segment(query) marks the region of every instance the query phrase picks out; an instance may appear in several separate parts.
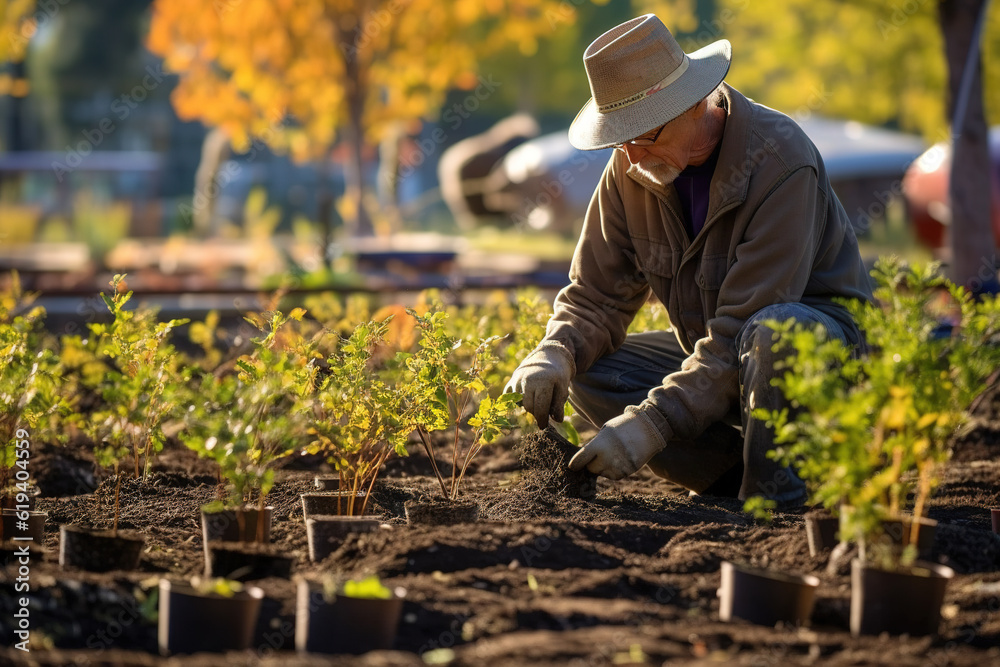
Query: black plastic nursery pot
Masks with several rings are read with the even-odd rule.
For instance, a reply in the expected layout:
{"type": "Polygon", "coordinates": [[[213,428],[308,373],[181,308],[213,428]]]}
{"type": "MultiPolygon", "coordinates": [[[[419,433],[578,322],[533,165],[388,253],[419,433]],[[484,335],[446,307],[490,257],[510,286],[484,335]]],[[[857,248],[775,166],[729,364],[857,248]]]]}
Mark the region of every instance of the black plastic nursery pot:
{"type": "Polygon", "coordinates": [[[260,588],[248,587],[228,597],[214,593],[204,594],[185,584],[174,583],[162,578],[159,585],[158,645],[161,654],[238,651],[250,648],[264,595],[260,588]]]}
{"type": "Polygon", "coordinates": [[[299,581],[297,594],[295,644],[297,650],[302,652],[360,654],[375,650],[391,650],[396,636],[405,594],[398,589],[391,599],[361,599],[340,595],[330,602],[326,599],[321,585],[305,581],[299,581]]]}
{"type": "Polygon", "coordinates": [[[37,499],[40,494],[40,490],[34,487],[28,488],[26,492],[21,491],[15,487],[11,487],[6,493],[0,495],[0,509],[19,509],[31,511],[35,511],[37,499]]]}
{"type": "Polygon", "coordinates": [[[203,539],[205,543],[216,541],[235,542],[258,542],[269,543],[272,520],[273,507],[266,506],[263,513],[263,529],[262,540],[258,540],[258,520],[260,513],[257,508],[245,508],[240,511],[233,509],[228,509],[208,512],[203,508],[201,512],[203,539]]]}
{"type": "Polygon", "coordinates": [[[940,623],[940,613],[948,581],[954,577],[954,570],[943,565],[919,562],[910,567],[895,571],[886,571],[867,565],[858,558],[852,561],[852,588],[850,624],[852,635],[904,634],[919,636],[935,634],[940,623]]]}
{"type": "Polygon", "coordinates": [[[839,518],[828,513],[818,511],[807,513],[804,518],[807,540],[811,556],[816,556],[835,547],[838,543],[839,518]]]}
{"type": "Polygon", "coordinates": [[[372,513],[371,499],[365,502],[366,494],[362,493],[353,494],[353,504],[351,504],[351,492],[342,491],[300,494],[305,519],[318,515],[328,516],[339,515],[350,515],[359,516],[372,513]]]}
{"type": "Polygon", "coordinates": [[[141,534],[131,531],[94,530],[78,526],[61,525],[60,532],[59,565],[63,567],[72,567],[95,572],[105,572],[115,570],[133,570],[138,567],[146,539],[141,534]]]}
{"type": "Polygon", "coordinates": [[[412,525],[452,525],[477,522],[479,517],[479,504],[474,501],[456,501],[441,499],[408,500],[404,504],[404,509],[407,522],[412,525]]]}
{"type": "Polygon", "coordinates": [[[273,577],[288,579],[292,574],[294,559],[285,553],[279,552],[276,546],[253,543],[225,542],[209,542],[206,547],[206,561],[205,574],[209,577],[220,577],[233,580],[244,581],[273,577]]]}
{"type": "Polygon", "coordinates": [[[2,514],[2,521],[0,521],[0,540],[10,540],[20,542],[31,542],[40,549],[44,544],[44,524],[49,514],[43,512],[3,509],[2,514]]]}
{"type": "Polygon", "coordinates": [[[795,575],[744,566],[725,561],[721,565],[721,584],[718,594],[720,598],[720,620],[729,621],[738,618],[760,625],[773,626],[779,622],[800,625],[807,624],[811,616],[815,598],[815,592],[820,582],[817,577],[810,575],[795,575]]]}
{"type": "Polygon", "coordinates": [[[306,524],[309,554],[311,561],[316,562],[322,561],[340,546],[348,535],[355,533],[370,532],[380,529],[381,523],[378,519],[358,516],[315,515],[306,519],[306,524]]]}

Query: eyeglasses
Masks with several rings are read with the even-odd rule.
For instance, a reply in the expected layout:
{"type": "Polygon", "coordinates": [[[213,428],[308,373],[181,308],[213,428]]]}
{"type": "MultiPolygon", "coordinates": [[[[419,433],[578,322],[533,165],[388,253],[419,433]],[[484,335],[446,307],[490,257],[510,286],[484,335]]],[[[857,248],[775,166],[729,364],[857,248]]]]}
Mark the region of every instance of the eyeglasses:
{"type": "Polygon", "coordinates": [[[631,145],[644,147],[653,146],[665,127],[665,124],[660,126],[656,132],[651,138],[647,137],[640,137],[627,142],[620,143],[613,146],[614,149],[619,151],[626,152],[625,145],[631,145]]]}

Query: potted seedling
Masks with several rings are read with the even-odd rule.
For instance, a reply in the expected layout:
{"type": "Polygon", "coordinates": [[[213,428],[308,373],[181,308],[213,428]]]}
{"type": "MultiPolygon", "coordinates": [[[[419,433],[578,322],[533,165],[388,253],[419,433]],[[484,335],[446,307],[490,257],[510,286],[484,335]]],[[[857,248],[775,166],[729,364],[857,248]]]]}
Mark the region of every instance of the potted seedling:
{"type": "Polygon", "coordinates": [[[216,541],[269,543],[271,509],[265,501],[274,483],[274,467],[278,461],[298,451],[305,436],[305,412],[310,405],[296,390],[304,384],[300,376],[311,372],[303,358],[308,355],[298,347],[307,346],[288,324],[300,320],[305,312],[296,308],[286,316],[275,310],[268,318],[252,317],[247,319],[261,328],[263,335],[253,339],[254,351],[236,360],[237,375],[207,376],[202,380],[198,403],[189,409],[188,427],[180,436],[182,442],[201,456],[216,461],[223,484],[218,500],[201,508],[206,564],[211,562],[211,543],[216,541]]]}
{"type": "Polygon", "coordinates": [[[352,533],[376,530],[381,522],[365,517],[371,509],[371,494],[383,465],[391,455],[406,455],[406,439],[411,429],[402,392],[383,378],[391,371],[375,359],[375,353],[385,342],[391,317],[380,321],[373,320],[357,325],[348,337],[340,339],[316,379],[309,379],[316,387],[309,418],[312,441],[303,449],[306,453],[323,455],[338,473],[339,491],[301,494],[311,560],[320,561],[337,548],[346,536],[352,533]]]}
{"type": "Polygon", "coordinates": [[[324,370],[306,381],[316,386],[310,417],[310,433],[314,439],[303,449],[306,453],[323,455],[339,474],[338,492],[302,494],[304,515],[363,515],[370,509],[370,495],[385,461],[394,454],[406,456],[406,440],[411,429],[401,391],[384,380],[387,370],[374,359],[374,353],[385,341],[391,318],[380,321],[373,320],[357,325],[348,337],[340,340],[326,361],[324,370]]]}
{"type": "Polygon", "coordinates": [[[375,575],[361,579],[340,582],[328,577],[320,583],[301,580],[298,585],[296,616],[296,649],[302,652],[360,654],[375,650],[391,650],[396,635],[405,592],[402,588],[388,589],[375,575]]]}
{"type": "Polygon", "coordinates": [[[250,648],[264,595],[260,587],[246,587],[238,581],[216,578],[195,578],[188,584],[161,579],[159,585],[158,645],[161,654],[238,651],[250,648]]]}
{"type": "Polygon", "coordinates": [[[458,523],[476,521],[479,507],[473,502],[460,502],[459,495],[461,485],[470,464],[483,446],[493,442],[511,427],[510,417],[515,411],[521,396],[515,393],[503,393],[493,399],[484,378],[496,359],[493,347],[500,338],[493,336],[475,341],[467,368],[456,362],[457,351],[469,343],[448,333],[444,326],[448,315],[439,308],[422,315],[409,311],[416,320],[421,333],[418,350],[406,358],[406,366],[413,376],[404,389],[416,430],[440,486],[442,497],[440,501],[420,502],[409,501],[404,506],[410,523],[458,523]],[[451,470],[443,474],[436,463],[432,434],[436,432],[450,432],[446,447],[451,461],[451,470]]]}
{"type": "Polygon", "coordinates": [[[7,289],[0,293],[0,507],[3,513],[0,528],[0,541],[18,540],[18,547],[30,542],[29,547],[41,548],[46,513],[33,511],[38,491],[30,482],[29,462],[32,442],[39,442],[47,433],[49,420],[66,406],[56,389],[58,358],[42,341],[42,324],[44,309],[32,305],[35,295],[23,293],[16,271],[7,289]]]}
{"type": "Polygon", "coordinates": [[[157,323],[156,310],[148,308],[125,309],[133,293],[127,290],[124,274],[118,274],[110,280],[111,294],[101,295],[113,318],[110,323],[91,323],[89,327],[109,365],[102,387],[103,407],[95,412],[84,428],[98,446],[112,448],[123,453],[119,461],[130,455],[135,478],[148,476],[156,453],[162,450],[164,439],[162,424],[177,412],[178,392],[186,381],[173,345],[167,340],[173,329],[187,323],[188,319],[176,319],[157,323]]]}
{"type": "Polygon", "coordinates": [[[60,530],[60,564],[90,570],[135,569],[145,541],[140,534],[118,532],[123,462],[131,459],[134,477],[146,476],[151,468],[153,455],[163,448],[162,424],[176,409],[175,393],[182,384],[174,349],[167,339],[173,329],[188,320],[156,321],[156,312],[148,309],[125,310],[133,292],[127,290],[123,273],[110,280],[112,295],[101,293],[113,319],[109,324],[91,323],[89,327],[109,365],[101,389],[102,405],[83,421],[83,431],[92,439],[95,462],[102,468],[113,471],[115,483],[113,520],[110,531],[95,531],[79,526],[62,526],[60,530]]]}
{"type": "Polygon", "coordinates": [[[777,459],[797,462],[816,502],[841,505],[841,537],[859,543],[859,558],[852,563],[852,632],[859,634],[897,633],[930,634],[937,630],[945,586],[953,571],[943,566],[916,561],[928,502],[948,458],[948,440],[965,418],[966,409],[1000,361],[1000,308],[995,297],[976,301],[965,291],[939,276],[935,265],[907,268],[895,259],[882,259],[875,266],[877,304],[853,303],[847,305],[866,336],[870,349],[855,359],[840,341],[828,339],[821,330],[774,323],[779,345],[793,352],[785,375],[777,382],[797,412],[769,415],[776,429],[777,459]],[[943,336],[941,321],[946,315],[954,319],[952,330],[943,336]],[[904,514],[912,496],[912,514],[904,514]],[[896,528],[900,540],[891,539],[896,528]]]}

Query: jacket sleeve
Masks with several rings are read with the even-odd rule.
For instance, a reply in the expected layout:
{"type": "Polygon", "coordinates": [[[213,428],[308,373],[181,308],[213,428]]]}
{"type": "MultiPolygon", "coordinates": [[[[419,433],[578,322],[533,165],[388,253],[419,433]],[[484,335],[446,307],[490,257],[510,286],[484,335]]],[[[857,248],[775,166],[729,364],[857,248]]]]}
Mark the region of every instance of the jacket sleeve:
{"type": "Polygon", "coordinates": [[[684,362],[680,370],[667,376],[662,386],[654,388],[640,407],[660,429],[666,440],[696,438],[712,423],[723,419],[740,398],[737,338],[742,327],[755,313],[768,305],[800,301],[810,277],[814,258],[827,221],[827,198],[820,187],[815,169],[808,165],[792,172],[766,195],[743,229],[735,230],[741,238],[735,250],[735,259],[721,284],[716,311],[707,323],[705,336],[696,343],[693,352],[684,362]]]}
{"type": "Polygon", "coordinates": [[[578,372],[584,372],[599,358],[618,349],[624,341],[627,328],[651,292],[646,279],[637,267],[632,243],[625,218],[621,194],[616,175],[616,164],[622,160],[615,153],[610,160],[588,208],[580,238],[570,268],[570,284],[557,295],[554,305],[554,314],[548,325],[545,341],[560,343],[572,354],[578,372]]]}

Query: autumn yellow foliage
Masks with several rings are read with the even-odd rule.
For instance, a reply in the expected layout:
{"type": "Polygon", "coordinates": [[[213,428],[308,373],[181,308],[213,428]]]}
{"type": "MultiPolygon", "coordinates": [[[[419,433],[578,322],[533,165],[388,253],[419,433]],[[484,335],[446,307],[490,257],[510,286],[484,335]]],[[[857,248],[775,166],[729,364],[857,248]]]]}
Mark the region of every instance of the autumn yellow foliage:
{"type": "MultiPolygon", "coordinates": [[[[947,137],[947,70],[937,2],[878,2],[874,0],[779,0],[772,2],[754,2],[750,0],[718,0],[715,15],[694,33],[701,43],[724,37],[733,42],[733,63],[727,80],[744,92],[797,118],[819,115],[852,119],[879,125],[885,124],[920,133],[933,142],[947,137]]],[[[1000,47],[1000,10],[993,2],[982,37],[986,109],[993,122],[1000,122],[1000,88],[991,85],[1000,75],[1000,63],[994,55],[1000,47]]]]}
{"type": "Polygon", "coordinates": [[[33,13],[35,9],[35,0],[0,0],[0,63],[19,61],[24,57],[29,40],[34,35],[36,28],[36,19],[33,13]]]}
{"type": "Polygon", "coordinates": [[[148,40],[149,49],[164,57],[166,69],[181,75],[172,99],[179,116],[224,128],[237,149],[245,149],[256,139],[301,161],[324,155],[342,131],[359,134],[356,141],[369,144],[377,142],[390,123],[426,117],[438,111],[449,88],[473,88],[478,84],[476,68],[480,58],[512,43],[526,56],[533,54],[537,41],[555,30],[546,14],[560,5],[559,0],[465,0],[456,3],[423,0],[156,0],[148,40]]]}

